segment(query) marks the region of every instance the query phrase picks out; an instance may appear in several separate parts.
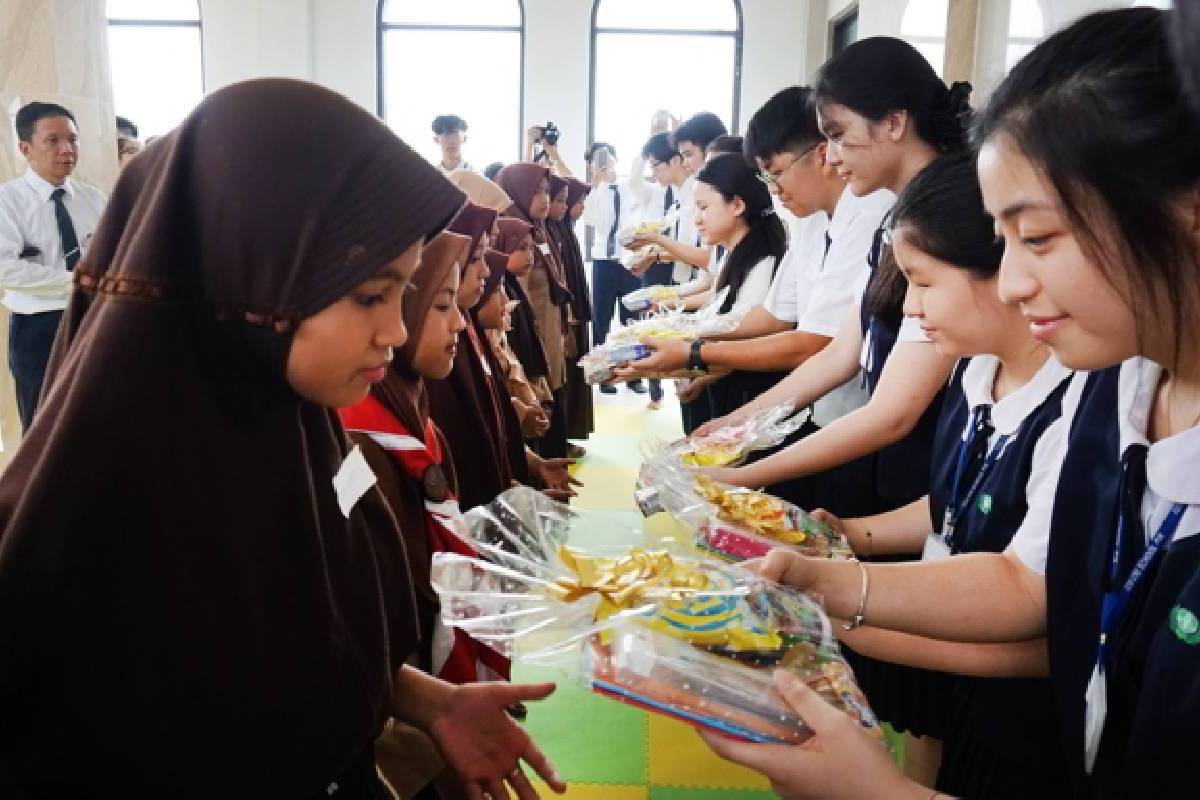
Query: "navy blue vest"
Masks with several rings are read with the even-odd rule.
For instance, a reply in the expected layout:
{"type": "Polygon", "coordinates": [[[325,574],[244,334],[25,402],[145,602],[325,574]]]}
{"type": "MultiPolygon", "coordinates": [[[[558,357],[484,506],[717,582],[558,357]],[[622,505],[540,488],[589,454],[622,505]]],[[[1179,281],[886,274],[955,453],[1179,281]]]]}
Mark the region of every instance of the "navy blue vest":
{"type": "MultiPolygon", "coordinates": [[[[1000,679],[961,677],[953,682],[947,704],[946,741],[938,788],[950,794],[971,797],[1062,797],[1068,783],[1056,733],[1051,682],[1046,679],[1000,679]]],[[[1024,420],[958,520],[951,553],[1003,552],[1027,513],[1026,491],[1036,445],[1049,425],[1062,416],[1062,399],[1071,381],[1067,377],[1024,420]]],[[[960,384],[967,362],[963,359],[955,369],[938,424],[934,445],[929,498],[933,530],[939,530],[951,494],[963,431],[972,413],[960,384]]],[[[968,469],[959,491],[965,493],[974,482],[975,472],[968,469]]]]}
{"type": "Polygon", "coordinates": [[[1084,695],[1093,667],[1099,630],[1100,604],[1117,517],[1117,498],[1120,469],[1118,414],[1119,366],[1094,374],[1089,380],[1073,425],[1053,512],[1046,576],[1051,673],[1065,754],[1077,796],[1104,798],[1179,798],[1200,796],[1200,775],[1195,772],[1200,732],[1200,644],[1188,644],[1170,626],[1171,610],[1179,607],[1200,615],[1200,537],[1182,527],[1152,572],[1146,575],[1115,636],[1113,662],[1108,681],[1108,709],[1104,733],[1092,777],[1084,775],[1084,695]]]}
{"type": "MultiPolygon", "coordinates": [[[[877,496],[886,500],[886,508],[897,508],[923,496],[928,492],[932,444],[945,393],[944,387],[933,399],[914,428],[907,436],[875,453],[875,489],[877,496]]],[[[876,279],[883,273],[874,268],[860,307],[860,323],[864,338],[869,338],[868,369],[863,370],[868,394],[873,395],[887,360],[898,338],[898,330],[891,329],[882,321],[871,316],[865,299],[876,279]]],[[[881,259],[880,263],[891,264],[890,259],[881,259]]]]}

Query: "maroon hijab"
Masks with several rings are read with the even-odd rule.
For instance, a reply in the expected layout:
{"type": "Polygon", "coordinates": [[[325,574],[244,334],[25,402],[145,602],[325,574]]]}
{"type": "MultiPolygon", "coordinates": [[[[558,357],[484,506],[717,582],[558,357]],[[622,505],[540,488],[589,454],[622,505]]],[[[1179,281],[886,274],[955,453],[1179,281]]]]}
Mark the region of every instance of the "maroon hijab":
{"type": "Polygon", "coordinates": [[[468,259],[476,252],[481,238],[486,234],[490,234],[498,216],[498,212],[494,210],[480,206],[469,201],[449,225],[448,231],[470,237],[470,246],[468,250],[468,259]]]}
{"type": "Polygon", "coordinates": [[[544,179],[548,181],[552,176],[549,169],[530,163],[522,162],[505,166],[496,176],[496,183],[513,199],[513,205],[505,215],[521,219],[532,225],[535,248],[535,268],[541,267],[546,270],[550,280],[550,301],[557,306],[565,305],[570,298],[562,263],[559,255],[550,240],[545,220],[534,220],[529,212],[539,185],[544,179]],[[541,248],[543,244],[551,246],[549,254],[544,253],[541,248]]]}
{"type": "Polygon", "coordinates": [[[369,490],[343,515],[333,481],[350,449],[334,413],[296,396],[285,379],[286,356],[299,321],[329,305],[451,219],[463,196],[371,114],[331,91],[294,80],[256,80],[211,93],[177,129],[155,141],[122,173],[83,263],[59,335],[41,410],[0,482],[0,771],[31,796],[81,794],[208,798],[227,795],[309,797],[345,775],[361,775],[391,700],[392,677],[416,644],[417,627],[407,559],[395,522],[378,491],[369,490]]]}

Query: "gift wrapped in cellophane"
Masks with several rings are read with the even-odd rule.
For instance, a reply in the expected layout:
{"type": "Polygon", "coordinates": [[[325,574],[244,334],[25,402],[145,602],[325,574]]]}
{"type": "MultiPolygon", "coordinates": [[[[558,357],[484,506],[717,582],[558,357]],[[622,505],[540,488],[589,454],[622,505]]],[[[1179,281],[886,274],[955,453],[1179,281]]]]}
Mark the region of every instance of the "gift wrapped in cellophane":
{"type": "Polygon", "coordinates": [[[591,384],[603,383],[611,379],[616,369],[625,363],[646,357],[652,351],[641,342],[650,339],[682,339],[687,340],[728,333],[736,330],[745,314],[745,310],[723,314],[719,310],[729,289],[725,288],[701,309],[691,313],[677,308],[653,312],[644,317],[612,330],[605,342],[597,346],[580,358],[578,365],[583,369],[585,380],[591,384]]]}
{"type": "Polygon", "coordinates": [[[854,558],[854,553],[844,535],[786,500],[763,492],[722,483],[692,472],[662,454],[644,461],[634,496],[645,515],[667,512],[694,533],[696,547],[722,559],[734,562],[765,556],[772,548],[787,547],[807,556],[840,559],[854,558]]]}
{"type": "Polygon", "coordinates": [[[664,305],[680,303],[679,285],[649,285],[641,288],[622,296],[621,301],[627,310],[635,313],[645,311],[655,304],[664,305]]]}
{"type": "Polygon", "coordinates": [[[753,742],[798,743],[811,733],[773,688],[772,671],[778,668],[793,671],[831,702],[877,732],[877,723],[840,652],[827,617],[815,599],[725,563],[600,539],[612,521],[589,524],[587,512],[566,512],[568,531],[565,544],[556,523],[549,537],[539,536],[542,524],[524,519],[511,531],[497,522],[518,504],[505,500],[505,511],[497,513],[484,506],[467,514],[467,526],[481,559],[440,552],[434,556],[431,577],[442,603],[443,620],[520,662],[555,668],[601,694],[753,742]],[[588,531],[582,538],[571,535],[577,526],[588,531]]]}
{"type": "Polygon", "coordinates": [[[665,444],[650,442],[643,449],[643,455],[649,458],[661,453],[687,467],[723,467],[740,465],[751,453],[778,446],[790,435],[800,429],[809,417],[810,411],[806,408],[797,413],[792,405],[780,405],[759,411],[740,424],[723,427],[703,436],[690,436],[665,444]]]}

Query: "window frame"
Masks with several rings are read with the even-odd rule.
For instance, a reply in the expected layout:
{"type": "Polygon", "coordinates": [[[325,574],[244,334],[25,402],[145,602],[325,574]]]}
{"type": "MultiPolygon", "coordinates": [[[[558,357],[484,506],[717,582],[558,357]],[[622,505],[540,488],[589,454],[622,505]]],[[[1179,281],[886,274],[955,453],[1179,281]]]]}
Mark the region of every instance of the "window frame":
{"type": "Polygon", "coordinates": [[[384,18],[385,5],[394,0],[378,0],[376,6],[376,115],[386,122],[384,106],[384,45],[385,33],[390,31],[491,32],[515,32],[519,34],[520,47],[519,56],[517,133],[516,160],[523,159],[525,96],[526,30],[526,15],[523,0],[515,0],[520,16],[519,26],[502,25],[415,24],[409,23],[385,23],[384,18]]]}
{"type": "Polygon", "coordinates": [[[207,94],[204,32],[203,17],[203,8],[200,0],[195,0],[197,15],[195,20],[159,19],[110,18],[107,14],[107,0],[105,4],[106,35],[109,27],[134,28],[195,28],[199,34],[200,52],[200,82],[202,97],[207,94]]]}
{"type": "Polygon", "coordinates": [[[1005,74],[1017,63],[1008,64],[1008,53],[1010,48],[1014,46],[1028,46],[1026,53],[1046,39],[1046,25],[1047,15],[1045,6],[1041,0],[1032,0],[1038,8],[1041,15],[1041,24],[1042,32],[1038,37],[1016,36],[1011,35],[1013,9],[1011,1],[1009,7],[1009,17],[1007,21],[1005,45],[1005,74]]]}
{"type": "Polygon", "coordinates": [[[730,134],[737,135],[740,129],[740,107],[742,92],[744,21],[741,0],[727,0],[734,5],[736,17],[736,31],[721,30],[601,27],[596,26],[601,3],[605,0],[593,0],[590,25],[589,50],[589,73],[587,139],[589,146],[595,139],[596,107],[597,42],[599,34],[682,36],[709,36],[734,39],[734,74],[730,134]]]}

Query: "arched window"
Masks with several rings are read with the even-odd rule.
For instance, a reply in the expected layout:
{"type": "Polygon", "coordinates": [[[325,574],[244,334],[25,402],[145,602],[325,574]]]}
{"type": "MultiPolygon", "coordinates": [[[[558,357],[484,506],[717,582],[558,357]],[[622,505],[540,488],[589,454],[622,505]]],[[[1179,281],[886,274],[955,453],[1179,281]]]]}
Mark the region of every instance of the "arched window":
{"type": "Polygon", "coordinates": [[[1006,55],[1006,69],[1010,69],[1039,43],[1044,35],[1044,16],[1039,0],[1010,0],[1010,9],[1006,55]]]}
{"type": "Polygon", "coordinates": [[[180,123],[202,98],[204,93],[200,10],[197,0],[107,0],[108,44],[116,114],[131,119],[137,126],[142,140],[165,133],[180,123]]]}
{"type": "Polygon", "coordinates": [[[469,124],[463,151],[464,159],[479,172],[492,161],[511,162],[519,158],[522,135],[523,6],[519,0],[380,0],[378,34],[378,111],[386,122],[405,142],[437,164],[442,155],[433,140],[432,121],[438,115],[455,114],[469,124]]]}
{"type": "Polygon", "coordinates": [[[910,0],[905,9],[901,22],[900,35],[924,55],[940,77],[943,73],[946,47],[946,33],[948,18],[948,0],[910,0]]]}
{"type": "Polygon", "coordinates": [[[682,119],[702,110],[718,114],[732,133],[737,130],[741,70],[742,14],[739,0],[596,0],[593,10],[589,141],[603,140],[614,146],[624,167],[645,143],[654,111],[664,108],[682,119]]]}

